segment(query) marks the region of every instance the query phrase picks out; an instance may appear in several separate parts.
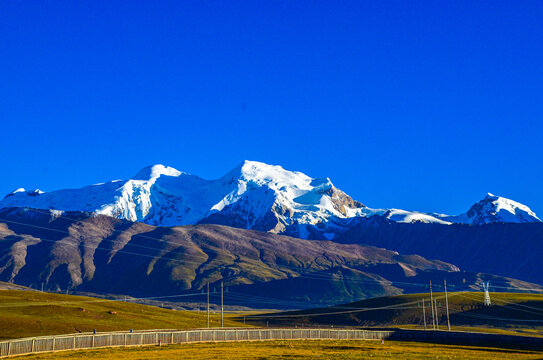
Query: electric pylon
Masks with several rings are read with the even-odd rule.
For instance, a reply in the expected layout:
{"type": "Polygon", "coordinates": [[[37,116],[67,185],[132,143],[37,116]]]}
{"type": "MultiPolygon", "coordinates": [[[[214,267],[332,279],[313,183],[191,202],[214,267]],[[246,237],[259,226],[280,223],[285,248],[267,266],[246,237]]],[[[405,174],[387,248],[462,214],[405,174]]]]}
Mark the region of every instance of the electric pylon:
{"type": "Polygon", "coordinates": [[[490,306],[491,304],[491,302],[489,292],[489,286],[490,282],[486,282],[486,283],[483,282],[484,298],[484,305],[486,306],[490,306]]]}

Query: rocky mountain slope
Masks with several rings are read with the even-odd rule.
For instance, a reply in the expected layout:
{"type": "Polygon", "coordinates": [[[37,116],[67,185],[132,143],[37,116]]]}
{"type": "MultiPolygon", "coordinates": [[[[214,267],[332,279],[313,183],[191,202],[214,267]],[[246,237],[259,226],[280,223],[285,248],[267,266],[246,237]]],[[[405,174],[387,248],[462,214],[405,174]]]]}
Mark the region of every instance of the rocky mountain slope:
{"type": "Polygon", "coordinates": [[[460,271],[456,266],[438,260],[428,260],[416,255],[401,255],[396,252],[371,246],[337,244],[329,241],[309,241],[268,233],[216,225],[161,227],[104,216],[78,212],[60,212],[5,207],[0,213],[0,280],[38,288],[44,284],[46,289],[72,289],[91,292],[121,294],[136,296],[160,296],[199,293],[208,282],[215,290],[222,279],[229,290],[229,302],[262,307],[302,307],[330,304],[376,296],[420,291],[429,280],[440,281],[446,279],[453,286],[463,287],[476,286],[484,279],[517,287],[536,286],[516,280],[471,272],[460,271]]]}
{"type": "Polygon", "coordinates": [[[299,172],[286,170],[281,167],[252,161],[245,161],[220,179],[206,180],[163,165],[155,165],[143,169],[130,179],[112,181],[76,189],[60,190],[47,193],[37,190],[18,189],[0,201],[0,207],[26,207],[64,211],[85,211],[160,226],[167,226],[212,223],[247,229],[252,229],[310,239],[332,239],[368,216],[379,215],[396,222],[416,222],[450,224],[456,223],[481,224],[500,222],[522,223],[527,222],[540,222],[536,215],[526,206],[505,198],[489,195],[470,209],[467,213],[455,216],[425,213],[395,209],[377,209],[369,208],[335,187],[328,178],[313,178],[299,172]]]}

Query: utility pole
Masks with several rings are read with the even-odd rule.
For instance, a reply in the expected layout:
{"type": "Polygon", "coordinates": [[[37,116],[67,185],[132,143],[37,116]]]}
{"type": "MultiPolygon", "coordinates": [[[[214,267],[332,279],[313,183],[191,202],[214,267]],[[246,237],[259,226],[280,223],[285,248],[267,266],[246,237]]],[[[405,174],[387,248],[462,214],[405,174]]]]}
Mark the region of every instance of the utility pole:
{"type": "Polygon", "coordinates": [[[445,293],[446,307],[447,321],[448,331],[451,331],[450,319],[449,315],[448,298],[447,287],[446,280],[444,280],[444,289],[445,293]]]}
{"type": "Polygon", "coordinates": [[[430,279],[430,303],[432,316],[432,320],[433,330],[437,329],[436,328],[435,318],[434,311],[433,295],[432,290],[432,283],[430,279]]]}
{"type": "Polygon", "coordinates": [[[424,330],[427,330],[426,318],[425,311],[425,300],[423,297],[422,302],[423,319],[424,323],[424,330]]]}
{"type": "Polygon", "coordinates": [[[207,283],[207,328],[211,327],[210,326],[210,309],[209,292],[209,283],[207,283]]]}
{"type": "Polygon", "coordinates": [[[41,286],[41,291],[43,294],[44,290],[44,284],[42,281],[41,286]]]}
{"type": "Polygon", "coordinates": [[[438,314],[437,303],[437,299],[434,299],[435,312],[436,322],[436,329],[439,330],[439,325],[438,314]]]}
{"type": "Polygon", "coordinates": [[[223,282],[221,279],[221,328],[225,327],[224,326],[224,309],[223,292],[223,282]]]}

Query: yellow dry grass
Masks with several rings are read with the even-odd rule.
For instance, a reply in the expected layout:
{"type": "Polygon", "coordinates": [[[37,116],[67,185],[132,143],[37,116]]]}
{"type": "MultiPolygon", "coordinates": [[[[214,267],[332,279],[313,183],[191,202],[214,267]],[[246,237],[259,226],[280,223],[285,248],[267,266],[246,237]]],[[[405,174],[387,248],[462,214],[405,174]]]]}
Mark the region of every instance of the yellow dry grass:
{"type": "MultiPolygon", "coordinates": [[[[25,337],[83,332],[88,332],[94,329],[100,332],[123,330],[166,329],[179,329],[200,328],[206,326],[206,314],[192,311],[177,311],[149,306],[118,301],[111,301],[87,297],[44,293],[33,291],[7,290],[0,290],[0,340],[25,337]]],[[[234,322],[229,314],[225,318],[225,326],[234,327],[244,326],[242,322],[234,322]]],[[[220,314],[211,314],[211,327],[220,326],[220,314]]]]}
{"type": "Polygon", "coordinates": [[[397,360],[414,359],[498,359],[502,360],[517,359],[543,359],[543,353],[537,351],[465,346],[440,345],[410,342],[387,342],[383,343],[376,341],[308,341],[295,340],[287,341],[183,344],[159,347],[155,346],[72,351],[33,355],[22,357],[35,360],[74,359],[105,359],[139,360],[146,359],[169,360],[181,359],[190,360],[217,359],[239,359],[243,360],[256,359],[339,359],[343,360],[358,359],[393,359],[397,360]]]}

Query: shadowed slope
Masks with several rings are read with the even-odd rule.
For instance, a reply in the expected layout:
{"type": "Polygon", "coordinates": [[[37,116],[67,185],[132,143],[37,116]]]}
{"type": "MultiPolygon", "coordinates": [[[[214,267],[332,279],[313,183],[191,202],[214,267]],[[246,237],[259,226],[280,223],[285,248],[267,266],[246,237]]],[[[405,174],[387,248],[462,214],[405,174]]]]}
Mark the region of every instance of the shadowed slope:
{"type": "Polygon", "coordinates": [[[336,239],[337,242],[378,246],[396,250],[402,253],[415,253],[428,258],[435,258],[454,263],[464,270],[471,271],[478,271],[517,278],[536,283],[543,283],[543,274],[541,263],[543,256],[543,223],[526,223],[522,224],[504,223],[498,223],[475,226],[456,224],[451,225],[429,224],[418,223],[414,224],[406,224],[396,223],[377,217],[372,217],[364,221],[336,239]]]}
{"type": "MultiPolygon", "coordinates": [[[[309,241],[278,235],[217,225],[205,225],[170,227],[156,227],[140,223],[134,223],[105,216],[93,216],[83,213],[68,213],[61,216],[56,213],[14,208],[0,211],[0,279],[37,288],[43,283],[47,289],[74,289],[79,291],[146,296],[182,294],[200,292],[208,282],[214,291],[223,279],[230,292],[226,302],[267,308],[304,307],[335,303],[376,296],[418,291],[429,279],[440,280],[446,278],[451,282],[465,287],[477,285],[482,278],[513,285],[512,280],[473,273],[460,272],[454,265],[413,255],[401,255],[394,251],[368,246],[339,244],[327,241],[309,241]],[[277,299],[276,303],[253,296],[277,299]]],[[[533,286],[525,283],[513,283],[517,286],[533,286]]]]}

